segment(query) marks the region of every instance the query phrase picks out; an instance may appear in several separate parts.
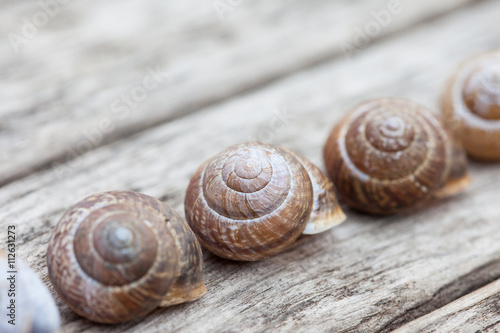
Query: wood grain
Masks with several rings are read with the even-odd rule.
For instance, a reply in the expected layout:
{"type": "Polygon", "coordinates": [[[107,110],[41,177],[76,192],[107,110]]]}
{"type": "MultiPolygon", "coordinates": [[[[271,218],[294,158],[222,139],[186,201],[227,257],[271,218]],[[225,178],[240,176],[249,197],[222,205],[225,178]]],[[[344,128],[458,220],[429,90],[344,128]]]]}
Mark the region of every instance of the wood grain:
{"type": "Polygon", "coordinates": [[[395,331],[396,333],[413,332],[477,332],[479,326],[482,332],[498,332],[500,327],[500,320],[499,316],[500,306],[499,302],[500,298],[500,280],[498,280],[441,308],[406,325],[395,331]]]}
{"type": "MultiPolygon", "coordinates": [[[[374,21],[371,12],[386,10],[388,0],[362,1],[301,1],[243,1],[221,21],[211,1],[193,0],[179,2],[151,1],[139,3],[131,0],[103,2],[93,0],[85,3],[71,2],[58,7],[56,14],[20,45],[17,55],[7,37],[0,42],[0,67],[8,82],[0,86],[0,185],[50,166],[54,161],[65,162],[107,143],[192,112],[240,93],[254,89],[288,74],[342,54],[340,45],[346,42],[353,43],[357,28],[364,29],[366,24],[374,21]]],[[[416,2],[404,0],[401,14],[391,17],[389,23],[370,39],[374,41],[468,3],[473,0],[423,0],[416,2]]],[[[21,34],[38,13],[43,13],[38,2],[22,1],[7,5],[0,13],[2,35],[21,34]]]]}
{"type": "MultiPolygon", "coordinates": [[[[407,214],[382,218],[360,215],[346,208],[348,221],[328,232],[312,237],[301,237],[290,249],[275,257],[257,263],[242,263],[223,260],[204,251],[205,275],[208,294],[196,302],[158,310],[144,319],[117,326],[100,326],[80,318],[57,298],[63,321],[63,332],[115,332],[202,331],[241,332],[279,330],[287,331],[388,332],[429,313],[495,280],[500,278],[499,207],[496,203],[500,177],[498,165],[472,163],[471,168],[473,183],[462,195],[443,201],[438,201],[407,214]]],[[[47,281],[45,254],[50,234],[58,220],[69,206],[92,193],[115,189],[139,191],[163,199],[182,213],[184,193],[191,176],[203,161],[229,145],[255,138],[292,147],[320,165],[322,145],[331,127],[348,109],[361,100],[376,96],[398,96],[411,98],[437,111],[441,90],[453,67],[470,54],[500,46],[497,30],[500,5],[497,1],[483,1],[440,18],[423,23],[416,29],[399,34],[373,45],[349,62],[339,58],[286,77],[264,87],[90,152],[67,163],[23,178],[0,189],[0,229],[15,223],[18,231],[18,253],[47,281]]],[[[479,330],[486,327],[478,321],[471,324],[479,330]]]]}

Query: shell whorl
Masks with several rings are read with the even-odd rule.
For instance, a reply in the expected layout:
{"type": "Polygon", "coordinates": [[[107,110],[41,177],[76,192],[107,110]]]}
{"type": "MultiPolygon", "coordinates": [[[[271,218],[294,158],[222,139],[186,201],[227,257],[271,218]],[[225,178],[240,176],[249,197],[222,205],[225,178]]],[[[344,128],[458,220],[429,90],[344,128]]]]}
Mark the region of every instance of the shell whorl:
{"type": "Polygon", "coordinates": [[[306,170],[290,153],[278,147],[258,143],[237,145],[227,148],[214,158],[201,166],[192,179],[187,191],[186,200],[186,216],[189,224],[202,244],[221,257],[237,260],[259,260],[277,253],[293,242],[304,230],[312,209],[312,187],[306,170]]]}
{"type": "Polygon", "coordinates": [[[324,148],[324,157],[328,172],[339,192],[351,206],[363,211],[378,214],[390,214],[404,210],[427,198],[437,189],[443,186],[450,172],[452,151],[448,136],[441,124],[432,114],[420,105],[406,100],[396,99],[380,99],[366,102],[356,107],[333,129],[324,148]]]}
{"type": "Polygon", "coordinates": [[[312,190],[303,184],[308,174],[296,163],[290,163],[293,157],[278,150],[274,152],[272,148],[262,149],[255,149],[249,148],[229,150],[222,153],[208,164],[203,174],[202,187],[204,197],[209,207],[220,215],[232,220],[247,220],[259,218],[278,210],[284,203],[292,187],[300,189],[305,186],[303,193],[312,190]],[[297,177],[297,181],[293,184],[293,176],[297,177]]]}
{"type": "Polygon", "coordinates": [[[81,223],[75,231],[73,246],[76,259],[81,268],[89,277],[102,284],[109,286],[120,286],[129,284],[142,278],[150,270],[158,255],[158,235],[153,227],[157,218],[154,212],[147,209],[142,209],[137,206],[129,206],[117,203],[105,206],[91,212],[81,223]]]}
{"type": "Polygon", "coordinates": [[[115,191],[96,194],[81,201],[66,212],[58,224],[50,241],[47,256],[49,275],[54,286],[60,297],[77,313],[91,320],[102,323],[115,323],[127,321],[145,314],[168,300],[170,290],[176,285],[180,275],[188,270],[182,265],[198,265],[201,276],[201,251],[193,235],[183,233],[187,228],[181,218],[165,204],[151,197],[133,192],[115,191]],[[191,242],[195,242],[191,250],[182,249],[189,237],[191,242]]]}
{"type": "Polygon", "coordinates": [[[454,133],[469,155],[477,159],[490,160],[500,160],[500,51],[473,57],[461,65],[449,83],[444,94],[442,111],[445,119],[445,123],[454,133]]]}

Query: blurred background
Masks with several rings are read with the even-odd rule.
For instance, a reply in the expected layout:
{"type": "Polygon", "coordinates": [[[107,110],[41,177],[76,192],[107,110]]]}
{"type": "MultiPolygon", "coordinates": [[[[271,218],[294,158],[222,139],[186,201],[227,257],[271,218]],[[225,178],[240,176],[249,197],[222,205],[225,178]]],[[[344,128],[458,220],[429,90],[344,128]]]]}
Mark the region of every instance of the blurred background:
{"type": "MultiPolygon", "coordinates": [[[[0,224],[18,224],[18,252],[47,283],[45,260],[46,245],[54,226],[67,208],[92,193],[109,190],[135,190],[160,198],[182,213],[185,190],[192,174],[203,161],[231,144],[253,140],[285,145],[300,152],[323,168],[322,148],[330,128],[351,108],[367,98],[391,96],[411,98],[439,114],[441,96],[446,82],[460,62],[472,55],[500,47],[500,0],[228,0],[140,1],[0,0],[0,224]]],[[[355,307],[336,308],[305,306],[278,316],[283,328],[293,329],[297,323],[311,325],[321,322],[307,312],[328,314],[330,330],[365,331],[402,324],[450,302],[497,275],[484,273],[447,298],[438,292],[480,266],[499,259],[499,241],[480,236],[498,234],[498,207],[491,204],[500,182],[494,165],[472,165],[474,182],[467,195],[420,214],[387,218],[383,221],[348,211],[349,221],[309,246],[255,265],[228,264],[207,254],[206,278],[209,294],[199,302],[149,317],[143,322],[151,326],[195,332],[201,322],[216,332],[246,319],[249,328],[267,329],[269,308],[280,308],[287,299],[278,290],[290,287],[291,305],[317,296],[331,282],[327,300],[351,302],[355,307]],[[332,255],[340,268],[321,281],[303,290],[290,276],[316,277],[315,270],[331,270],[332,255]],[[246,276],[254,276],[257,269],[262,276],[254,290],[238,284],[246,276]],[[413,257],[416,264],[403,272],[393,263],[413,257]],[[287,265],[288,272],[276,271],[274,264],[287,265]],[[249,304],[255,305],[249,314],[241,312],[249,304]],[[445,234],[455,241],[441,242],[445,234]],[[418,304],[431,304],[423,310],[418,304]],[[277,282],[278,288],[267,288],[277,282]]],[[[63,331],[95,331],[95,327],[78,317],[57,299],[63,318],[63,331]]],[[[134,331],[138,322],[114,329],[134,331]]]]}
{"type": "MultiPolygon", "coordinates": [[[[263,115],[265,124],[237,122],[253,129],[251,133],[243,132],[239,139],[255,136],[273,118],[273,110],[286,108],[296,116],[296,121],[286,127],[300,130],[305,124],[300,119],[310,120],[316,107],[330,108],[334,114],[352,106],[353,101],[381,95],[407,95],[434,108],[443,80],[457,63],[470,54],[499,46],[497,29],[488,29],[488,19],[497,17],[495,1],[447,0],[437,2],[432,0],[320,1],[287,0],[273,1],[230,0],[168,2],[160,1],[81,2],[64,0],[37,1],[1,1],[0,25],[2,29],[0,72],[2,76],[0,91],[0,184],[5,184],[39,170],[65,163],[99,147],[179,118],[198,113],[237,97],[278,89],[268,101],[258,97],[231,110],[231,118],[256,109],[255,119],[263,115]],[[284,82],[300,77],[292,88],[284,82]],[[422,96],[433,91],[433,101],[422,96]]],[[[274,132],[259,139],[263,141],[279,141],[274,132]]]]}

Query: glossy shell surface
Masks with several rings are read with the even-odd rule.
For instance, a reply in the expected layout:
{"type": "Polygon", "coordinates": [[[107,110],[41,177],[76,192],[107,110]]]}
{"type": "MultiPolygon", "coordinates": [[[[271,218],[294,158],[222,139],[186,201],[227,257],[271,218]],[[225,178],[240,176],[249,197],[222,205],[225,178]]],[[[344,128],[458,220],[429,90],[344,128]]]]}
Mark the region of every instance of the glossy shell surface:
{"type": "Polygon", "coordinates": [[[453,133],[471,157],[482,160],[500,160],[500,51],[475,56],[461,65],[447,86],[443,99],[443,113],[446,125],[453,133]]]}
{"type": "Polygon", "coordinates": [[[305,166],[300,160],[304,158],[287,149],[262,143],[244,143],[226,149],[200,167],[190,182],[186,196],[186,219],[202,244],[219,256],[230,259],[251,261],[263,259],[278,253],[288,246],[301,234],[310,222],[310,233],[318,233],[346,219],[337,204],[331,183],[315,166],[305,166]],[[320,200],[329,203],[328,208],[320,208],[320,200]],[[317,207],[312,208],[317,201],[317,207]]]}
{"type": "Polygon", "coordinates": [[[349,112],[332,130],[324,148],[324,157],[327,170],[339,193],[349,205],[359,210],[376,214],[390,214],[400,212],[412,207],[432,196],[436,191],[444,186],[450,176],[454,149],[449,136],[438,119],[430,111],[419,105],[407,100],[388,98],[368,101],[359,105],[349,112]]]}
{"type": "Polygon", "coordinates": [[[57,225],[49,244],[47,259],[50,278],[59,295],[65,303],[77,313],[91,320],[102,323],[113,323],[124,322],[144,315],[159,305],[169,305],[200,297],[206,292],[202,280],[202,261],[200,247],[192,233],[185,223],[171,208],[154,198],[138,193],[122,191],[115,191],[96,194],[81,201],[66,212],[57,225]]]}

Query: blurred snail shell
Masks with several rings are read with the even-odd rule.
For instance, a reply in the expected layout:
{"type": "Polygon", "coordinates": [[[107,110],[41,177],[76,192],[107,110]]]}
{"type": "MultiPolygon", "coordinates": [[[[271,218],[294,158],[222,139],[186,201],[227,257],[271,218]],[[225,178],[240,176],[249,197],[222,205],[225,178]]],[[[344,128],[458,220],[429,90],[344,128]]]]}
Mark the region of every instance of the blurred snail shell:
{"type": "Polygon", "coordinates": [[[115,191],[96,194],[81,201],[68,210],[61,219],[56,227],[49,244],[47,258],[49,277],[62,300],[79,315],[100,323],[116,323],[128,321],[146,314],[158,306],[166,306],[197,299],[205,294],[206,289],[203,283],[201,249],[194,235],[186,224],[175,211],[162,202],[143,194],[124,191],[115,191]]]}
{"type": "Polygon", "coordinates": [[[351,207],[362,211],[377,214],[390,214],[404,211],[433,196],[444,196],[453,194],[464,188],[469,182],[464,151],[449,136],[438,119],[422,106],[407,100],[388,98],[368,101],[357,106],[344,117],[332,130],[324,148],[324,157],[327,170],[339,193],[351,207]]]}
{"type": "Polygon", "coordinates": [[[484,160],[500,160],[500,51],[473,57],[461,65],[447,86],[444,96],[442,109],[446,126],[450,128],[472,158],[484,160]]]}
{"type": "Polygon", "coordinates": [[[344,221],[345,217],[337,202],[333,189],[333,185],[324,173],[302,156],[284,148],[261,143],[244,143],[227,148],[201,166],[192,178],[186,193],[185,210],[188,223],[202,244],[218,256],[229,259],[251,261],[263,259],[279,253],[298,238],[303,232],[311,234],[322,232],[344,221]]]}
{"type": "Polygon", "coordinates": [[[0,302],[2,319],[0,321],[0,332],[5,333],[19,333],[23,332],[44,333],[58,332],[60,325],[60,316],[54,300],[51,295],[47,287],[30,267],[20,259],[15,258],[14,267],[8,265],[14,261],[8,261],[8,254],[0,250],[0,269],[5,276],[0,280],[0,302]],[[9,307],[11,304],[11,300],[15,300],[13,314],[9,307]],[[8,273],[12,271],[17,273],[8,273]],[[13,324],[9,323],[10,320],[13,324]]]}

